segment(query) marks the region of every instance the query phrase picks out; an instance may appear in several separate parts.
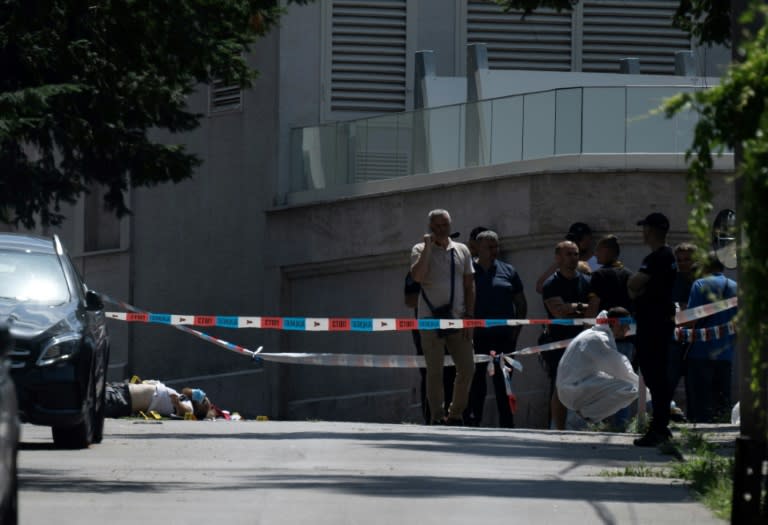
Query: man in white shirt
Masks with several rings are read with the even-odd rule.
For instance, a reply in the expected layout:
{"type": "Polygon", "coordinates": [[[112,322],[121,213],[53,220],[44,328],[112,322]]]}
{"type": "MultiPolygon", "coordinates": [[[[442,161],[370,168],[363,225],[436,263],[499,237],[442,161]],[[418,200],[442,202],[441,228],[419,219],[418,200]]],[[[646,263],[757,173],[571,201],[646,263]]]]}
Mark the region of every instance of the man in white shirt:
{"type": "MultiPolygon", "coordinates": [[[[418,318],[462,319],[474,317],[475,293],[474,271],[470,252],[466,245],[451,240],[451,219],[447,210],[437,209],[428,214],[430,234],[424,234],[423,241],[412,247],[411,260],[411,277],[422,286],[418,306],[418,318]]],[[[433,330],[420,330],[421,340],[427,371],[427,397],[430,408],[432,424],[462,425],[474,371],[474,356],[471,328],[451,331],[433,330]],[[444,413],[443,372],[445,348],[453,358],[456,368],[453,396],[446,418],[444,413]]]]}

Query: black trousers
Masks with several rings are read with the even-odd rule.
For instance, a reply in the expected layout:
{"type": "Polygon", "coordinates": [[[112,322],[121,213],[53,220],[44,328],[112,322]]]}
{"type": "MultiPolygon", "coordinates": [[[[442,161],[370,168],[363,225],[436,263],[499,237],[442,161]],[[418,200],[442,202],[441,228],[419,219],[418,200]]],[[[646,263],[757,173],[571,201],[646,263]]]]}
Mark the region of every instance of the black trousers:
{"type": "Polygon", "coordinates": [[[732,366],[731,361],[689,358],[686,379],[686,395],[688,420],[695,423],[702,422],[721,422],[730,420],[731,402],[731,380],[732,366]]]}
{"type": "MultiPolygon", "coordinates": [[[[509,353],[515,350],[517,331],[509,327],[495,327],[475,331],[474,344],[476,354],[490,354],[491,351],[509,353]]],[[[477,363],[470,392],[468,406],[464,414],[465,422],[470,426],[479,426],[482,420],[487,389],[487,363],[477,363]]],[[[496,362],[494,365],[493,386],[499,418],[499,428],[514,428],[514,419],[508,401],[504,379],[500,363],[496,362]]]]}
{"type": "Polygon", "coordinates": [[[107,383],[105,387],[105,417],[112,418],[129,417],[132,413],[132,402],[128,383],[107,383]]]}
{"type": "Polygon", "coordinates": [[[636,344],[638,365],[652,398],[652,416],[651,429],[660,432],[667,432],[670,418],[670,404],[673,392],[671,382],[669,377],[670,361],[669,342],[672,337],[674,329],[674,322],[669,318],[637,318],[636,344]]]}

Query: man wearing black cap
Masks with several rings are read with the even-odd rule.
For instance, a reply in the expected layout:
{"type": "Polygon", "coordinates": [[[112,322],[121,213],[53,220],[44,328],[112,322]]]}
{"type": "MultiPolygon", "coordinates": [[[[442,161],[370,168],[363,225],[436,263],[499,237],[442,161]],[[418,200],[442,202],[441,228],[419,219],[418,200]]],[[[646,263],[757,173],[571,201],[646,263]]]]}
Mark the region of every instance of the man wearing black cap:
{"type": "Polygon", "coordinates": [[[470,231],[469,238],[467,245],[469,249],[474,261],[476,261],[478,256],[477,236],[481,233],[490,230],[486,227],[482,226],[477,226],[470,231]]]}
{"type": "MultiPolygon", "coordinates": [[[[584,262],[589,266],[590,272],[600,268],[596,258],[593,254],[593,236],[591,228],[585,223],[581,222],[574,222],[569,228],[568,232],[565,236],[565,240],[573,242],[578,247],[579,253],[579,260],[584,262]]],[[[543,291],[543,283],[558,270],[559,266],[558,261],[554,261],[539,277],[536,282],[535,289],[540,295],[543,291]]]]}
{"type": "Polygon", "coordinates": [[[579,259],[587,263],[591,271],[597,270],[600,266],[593,252],[593,233],[591,229],[586,223],[580,222],[575,222],[570,227],[565,239],[576,243],[579,249],[579,259]]]}
{"type": "Polygon", "coordinates": [[[634,440],[636,446],[656,446],[670,439],[671,435],[668,426],[670,417],[669,408],[672,395],[672,390],[667,376],[669,356],[668,345],[674,330],[674,318],[675,310],[672,293],[676,272],[676,265],[674,253],[666,243],[666,236],[669,229],[669,220],[662,213],[652,213],[636,224],[643,227],[643,242],[650,247],[651,253],[645,257],[638,271],[628,281],[629,296],[635,300],[635,315],[637,323],[636,345],[638,362],[640,370],[651,393],[653,406],[653,416],[649,430],[644,436],[634,440]]]}

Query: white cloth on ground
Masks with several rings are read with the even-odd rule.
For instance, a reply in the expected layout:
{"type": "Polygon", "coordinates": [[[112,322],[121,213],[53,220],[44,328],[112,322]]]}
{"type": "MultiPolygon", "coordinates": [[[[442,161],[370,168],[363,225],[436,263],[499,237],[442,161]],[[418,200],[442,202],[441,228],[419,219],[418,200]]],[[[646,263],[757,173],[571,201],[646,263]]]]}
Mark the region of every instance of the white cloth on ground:
{"type": "MultiPolygon", "coordinates": [[[[171,395],[179,395],[178,392],[159,381],[145,381],[145,383],[153,384],[155,387],[155,391],[152,397],[148,410],[151,411],[155,411],[163,416],[169,416],[175,414],[174,406],[171,400],[171,395]]],[[[180,400],[181,405],[188,405],[191,412],[192,409],[192,405],[190,400],[180,400]]]]}
{"type": "Polygon", "coordinates": [[[638,397],[639,377],[634,372],[628,359],[618,352],[613,334],[609,324],[600,324],[580,333],[568,346],[558,366],[556,387],[560,400],[567,408],[577,411],[582,417],[595,422],[610,416],[630,404],[638,397]]]}

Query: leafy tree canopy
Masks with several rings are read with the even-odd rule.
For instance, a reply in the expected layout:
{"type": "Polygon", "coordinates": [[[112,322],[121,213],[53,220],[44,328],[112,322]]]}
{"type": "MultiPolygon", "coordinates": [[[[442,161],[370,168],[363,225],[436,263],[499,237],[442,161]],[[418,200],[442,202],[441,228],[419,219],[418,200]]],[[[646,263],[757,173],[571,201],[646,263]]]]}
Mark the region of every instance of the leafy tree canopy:
{"type": "MultiPolygon", "coordinates": [[[[666,114],[670,115],[690,107],[700,116],[689,153],[688,200],[693,207],[688,227],[703,241],[709,238],[709,219],[712,209],[712,193],[709,174],[713,164],[712,158],[726,149],[741,148],[743,158],[736,171],[742,185],[738,212],[742,230],[742,245],[739,253],[740,301],[740,333],[749,334],[748,347],[751,360],[751,387],[756,394],[765,396],[768,373],[768,304],[765,300],[762,285],[768,278],[768,245],[765,241],[768,237],[768,214],[764,212],[768,198],[768,63],[768,7],[755,0],[741,17],[742,27],[758,27],[739,47],[739,63],[730,68],[719,85],[700,91],[678,94],[666,103],[666,114]]],[[[756,404],[763,407],[758,412],[764,429],[766,424],[765,399],[756,396],[756,404]]]]}
{"type": "MultiPolygon", "coordinates": [[[[121,216],[128,212],[122,196],[128,186],[141,187],[189,178],[200,160],[180,146],[152,143],[146,133],[154,127],[175,133],[188,131],[198,126],[200,115],[189,112],[185,100],[198,83],[219,79],[247,88],[256,74],[244,62],[243,53],[278,22],[281,11],[274,0],[0,0],[0,206],[0,220],[30,227],[39,219],[43,224],[55,224],[64,219],[58,210],[61,202],[72,202],[91,185],[100,184],[106,187],[105,205],[121,216]]],[[[302,4],[310,0],[292,0],[302,4]]]]}
{"type": "MultiPolygon", "coordinates": [[[[718,43],[725,44],[730,43],[730,18],[731,4],[730,0],[679,0],[679,6],[672,21],[674,26],[682,29],[701,42],[714,44],[718,43]]],[[[571,10],[580,0],[491,0],[503,7],[507,11],[515,10],[529,14],[537,8],[552,8],[558,11],[571,10]]]]}

